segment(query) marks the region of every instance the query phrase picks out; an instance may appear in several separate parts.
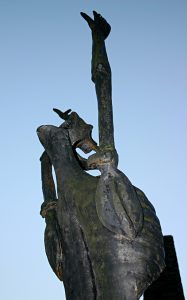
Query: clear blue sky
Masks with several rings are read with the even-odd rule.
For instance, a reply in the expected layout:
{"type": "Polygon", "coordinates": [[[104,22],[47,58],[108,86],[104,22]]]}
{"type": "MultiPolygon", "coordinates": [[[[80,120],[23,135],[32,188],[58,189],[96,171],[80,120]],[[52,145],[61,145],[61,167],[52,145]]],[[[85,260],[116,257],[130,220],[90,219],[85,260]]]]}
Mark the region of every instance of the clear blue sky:
{"type": "Polygon", "coordinates": [[[34,131],[40,124],[49,124],[60,125],[59,120],[52,110],[53,106],[63,110],[70,108],[76,111],[88,122],[94,125],[94,137],[97,141],[97,106],[94,88],[90,78],[91,36],[88,28],[79,15],[80,10],[91,14],[93,9],[103,14],[112,25],[112,31],[107,43],[107,47],[113,75],[113,99],[116,147],[118,151],[120,160],[119,167],[135,185],[143,189],[155,207],[161,222],[164,234],[170,234],[174,236],[184,290],[187,291],[187,277],[186,273],[187,253],[186,231],[187,223],[187,194],[186,179],[187,161],[186,157],[187,149],[186,133],[187,113],[187,0],[113,0],[109,1],[99,0],[95,1],[31,0],[0,0],[0,57],[1,145],[1,208],[2,212],[0,220],[1,236],[0,263],[0,300],[39,300],[63,299],[63,286],[54,275],[49,266],[44,252],[43,239],[44,221],[39,214],[42,199],[39,158],[43,150],[34,131]]]}

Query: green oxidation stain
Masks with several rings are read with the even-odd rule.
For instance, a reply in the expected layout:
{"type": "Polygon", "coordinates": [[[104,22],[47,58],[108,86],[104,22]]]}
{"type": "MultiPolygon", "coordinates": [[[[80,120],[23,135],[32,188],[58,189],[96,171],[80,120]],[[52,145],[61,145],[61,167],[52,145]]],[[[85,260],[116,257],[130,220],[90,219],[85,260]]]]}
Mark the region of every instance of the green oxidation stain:
{"type": "Polygon", "coordinates": [[[111,270],[110,254],[106,242],[104,237],[103,239],[103,231],[106,230],[100,222],[97,215],[95,203],[95,195],[96,187],[98,179],[86,176],[81,179],[84,180],[84,185],[79,183],[75,180],[71,180],[68,184],[68,189],[72,191],[76,191],[72,194],[74,201],[74,205],[76,206],[77,216],[83,230],[89,251],[89,255],[91,255],[91,261],[95,262],[94,267],[94,271],[102,286],[107,286],[108,283],[105,274],[110,274],[111,270]]]}
{"type": "Polygon", "coordinates": [[[144,221],[146,221],[153,224],[155,223],[155,220],[150,216],[151,217],[145,216],[144,217],[144,221]]]}

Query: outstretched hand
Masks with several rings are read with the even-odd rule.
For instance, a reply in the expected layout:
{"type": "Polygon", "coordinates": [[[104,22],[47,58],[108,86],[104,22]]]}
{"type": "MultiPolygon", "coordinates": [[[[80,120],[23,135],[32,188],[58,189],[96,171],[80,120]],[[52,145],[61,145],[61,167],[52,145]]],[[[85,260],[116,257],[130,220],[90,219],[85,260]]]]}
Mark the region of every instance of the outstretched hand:
{"type": "Polygon", "coordinates": [[[103,17],[95,11],[93,11],[94,19],[93,19],[87,15],[88,14],[82,12],[80,13],[83,18],[85,19],[88,24],[90,28],[93,32],[97,32],[98,34],[102,34],[105,40],[107,38],[111,30],[111,27],[103,17]]]}

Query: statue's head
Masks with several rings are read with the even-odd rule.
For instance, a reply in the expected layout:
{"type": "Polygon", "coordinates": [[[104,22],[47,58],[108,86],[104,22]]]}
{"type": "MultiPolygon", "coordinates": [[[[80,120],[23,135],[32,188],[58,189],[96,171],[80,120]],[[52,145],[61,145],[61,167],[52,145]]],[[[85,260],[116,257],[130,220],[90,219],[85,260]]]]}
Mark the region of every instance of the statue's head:
{"type": "Polygon", "coordinates": [[[53,109],[64,121],[60,127],[68,130],[72,146],[76,148],[80,148],[84,153],[88,153],[92,151],[92,150],[96,151],[98,149],[97,144],[92,138],[92,135],[91,137],[93,126],[89,124],[88,124],[75,112],[71,112],[71,110],[68,110],[64,113],[57,109],[53,109]]]}

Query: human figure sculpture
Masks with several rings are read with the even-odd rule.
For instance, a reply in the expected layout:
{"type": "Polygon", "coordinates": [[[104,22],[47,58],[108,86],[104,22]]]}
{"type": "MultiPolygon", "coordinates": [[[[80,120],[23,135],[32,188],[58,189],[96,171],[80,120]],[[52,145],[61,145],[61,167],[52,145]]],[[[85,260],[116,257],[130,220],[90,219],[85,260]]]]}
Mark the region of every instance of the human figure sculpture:
{"type": "Polygon", "coordinates": [[[91,28],[93,45],[92,52],[92,79],[95,85],[98,103],[99,118],[99,146],[91,138],[92,126],[84,122],[76,113],[69,110],[64,113],[57,109],[53,109],[64,121],[59,128],[51,125],[41,126],[37,130],[39,138],[45,150],[41,158],[42,174],[42,181],[44,200],[40,214],[46,219],[45,243],[46,252],[50,265],[60,280],[63,280],[67,299],[72,300],[103,299],[110,300],[137,300],[154,280],[158,278],[165,266],[162,234],[160,224],[152,205],[141,190],[132,185],[128,178],[117,168],[118,157],[114,141],[113,126],[111,80],[111,71],[106,52],[105,41],[110,32],[110,25],[99,14],[93,11],[94,19],[83,13],[81,14],[91,28]],[[83,152],[88,153],[92,150],[96,152],[86,160],[76,153],[76,148],[80,148],[83,152]],[[96,177],[89,174],[85,170],[98,169],[102,174],[96,177]],[[52,175],[52,165],[56,174],[58,198],[56,195],[55,186],[52,175]]]}

